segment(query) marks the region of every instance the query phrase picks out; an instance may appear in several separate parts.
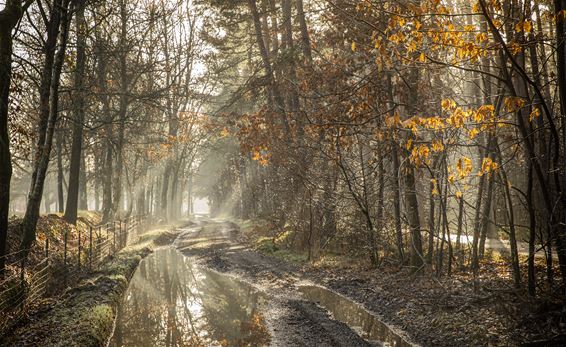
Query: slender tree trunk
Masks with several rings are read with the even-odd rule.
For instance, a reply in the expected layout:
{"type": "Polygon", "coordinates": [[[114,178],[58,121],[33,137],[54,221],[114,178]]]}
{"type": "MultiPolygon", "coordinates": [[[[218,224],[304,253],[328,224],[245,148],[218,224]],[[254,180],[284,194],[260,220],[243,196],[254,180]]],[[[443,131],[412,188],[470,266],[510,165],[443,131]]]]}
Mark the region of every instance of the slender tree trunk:
{"type": "Polygon", "coordinates": [[[493,190],[494,180],[493,175],[489,175],[491,176],[487,178],[487,194],[485,203],[483,205],[483,211],[481,217],[480,239],[478,252],[479,254],[479,258],[482,259],[484,255],[485,249],[485,244],[487,237],[489,222],[489,217],[491,213],[492,205],[493,190]]]}
{"type": "Polygon", "coordinates": [[[188,217],[190,217],[194,214],[193,205],[193,176],[192,172],[189,172],[188,182],[187,193],[188,214],[188,217]]]}
{"type": "Polygon", "coordinates": [[[85,150],[83,147],[81,158],[81,167],[84,168],[80,171],[79,182],[79,195],[78,206],[79,210],[88,210],[88,192],[87,185],[88,183],[86,161],[86,155],[85,150]]]}
{"type": "Polygon", "coordinates": [[[308,66],[312,64],[312,53],[307,23],[305,15],[304,8],[303,0],[296,0],[297,15],[299,22],[301,34],[301,43],[304,56],[308,66]]]}
{"type": "MultiPolygon", "coordinates": [[[[408,222],[411,236],[411,265],[414,270],[421,270],[424,261],[423,253],[419,207],[415,181],[415,167],[407,157],[404,173],[406,212],[408,222]]],[[[418,86],[420,78],[420,74],[417,67],[411,67],[407,81],[410,83],[407,101],[407,112],[408,116],[414,116],[418,108],[418,86]]],[[[413,137],[413,133],[409,133],[409,138],[413,137]]]]}
{"type": "Polygon", "coordinates": [[[555,33],[556,37],[556,46],[557,44],[556,52],[557,70],[558,78],[558,87],[561,109],[561,119],[563,126],[562,128],[563,144],[566,149],[566,126],[563,125],[566,123],[566,14],[562,11],[566,11],[566,2],[563,0],[554,0],[554,10],[556,17],[555,33]]]}
{"type": "Polygon", "coordinates": [[[58,0],[52,5],[48,38],[46,42],[46,56],[42,79],[40,95],[40,136],[41,142],[38,142],[36,162],[32,176],[32,182],[25,215],[22,224],[22,235],[21,248],[26,256],[35,239],[35,230],[39,216],[41,200],[47,171],[50,159],[53,137],[58,116],[58,111],[60,76],[65,56],[70,20],[70,14],[68,10],[70,0],[58,0]],[[57,40],[61,31],[60,46],[56,53],[57,40]]]}
{"type": "Polygon", "coordinates": [[[119,99],[118,126],[117,138],[115,150],[116,150],[116,160],[114,180],[113,201],[112,200],[114,214],[118,212],[122,197],[123,163],[123,150],[125,139],[125,124],[128,110],[129,100],[128,92],[129,88],[129,82],[127,66],[127,55],[128,51],[127,34],[127,26],[128,14],[125,0],[121,0],[119,5],[121,25],[120,36],[120,43],[121,51],[119,55],[120,98],[119,99]]]}
{"type": "Polygon", "coordinates": [[[456,248],[457,266],[462,266],[464,262],[464,254],[461,242],[461,238],[463,229],[464,207],[464,197],[462,196],[458,198],[459,203],[457,222],[457,227],[456,248]]]}
{"type": "Polygon", "coordinates": [[[74,76],[73,111],[74,115],[70,165],[69,174],[69,185],[64,219],[71,224],[76,224],[78,208],[79,191],[83,137],[83,129],[85,110],[85,101],[84,80],[86,60],[86,32],[85,9],[86,0],[78,0],[76,14],[75,27],[77,39],[76,64],[74,76]]]}
{"type": "Polygon", "coordinates": [[[287,135],[290,135],[290,126],[285,113],[285,108],[283,98],[275,79],[274,73],[267,49],[266,48],[263,38],[260,17],[257,8],[256,0],[248,0],[249,8],[252,14],[254,25],[256,38],[256,42],[258,46],[264,67],[266,76],[275,102],[275,109],[279,114],[285,129],[287,135]]]}
{"type": "Polygon", "coordinates": [[[414,168],[412,164],[407,161],[407,171],[404,176],[405,188],[405,200],[407,208],[407,217],[411,234],[411,243],[410,247],[411,253],[411,266],[416,270],[422,269],[423,261],[423,254],[421,233],[418,201],[416,191],[414,168]]]}
{"type": "Polygon", "coordinates": [[[161,191],[160,212],[162,218],[167,219],[168,205],[168,195],[172,168],[171,167],[172,163],[168,160],[163,176],[163,182],[161,191]]]}
{"type": "Polygon", "coordinates": [[[377,246],[379,246],[379,242],[381,239],[381,234],[385,223],[384,218],[384,210],[385,180],[385,168],[383,163],[384,159],[382,153],[382,144],[380,141],[378,144],[377,152],[378,168],[377,166],[378,171],[377,184],[378,184],[377,191],[376,221],[375,225],[377,242],[377,246]]]}
{"type": "MultiPolygon", "coordinates": [[[[483,198],[485,182],[486,178],[484,174],[480,179],[478,186],[478,190],[476,202],[475,207],[475,219],[473,232],[472,249],[472,268],[475,275],[479,267],[479,242],[481,235],[481,217],[482,219],[481,210],[483,198]]],[[[480,158],[483,158],[483,151],[480,150],[480,158]]]]}
{"type": "MultiPolygon", "coordinates": [[[[401,265],[405,262],[401,216],[401,204],[400,165],[400,150],[397,141],[392,137],[390,142],[391,148],[392,170],[392,175],[394,219],[397,251],[401,265]]],[[[393,109],[393,105],[395,104],[391,74],[387,74],[387,89],[390,109],[393,109]]],[[[397,130],[395,126],[392,131],[397,135],[397,130]]],[[[394,117],[394,113],[390,115],[394,117]]]]}
{"type": "Polygon", "coordinates": [[[63,145],[62,129],[59,129],[56,139],[57,157],[57,182],[58,204],[58,212],[63,213],[65,209],[64,204],[64,190],[63,185],[64,177],[62,157],[63,145]]]}
{"type": "Polygon", "coordinates": [[[504,188],[505,197],[506,205],[506,210],[507,218],[509,229],[509,240],[511,252],[511,266],[513,277],[514,286],[519,289],[520,285],[520,271],[518,254],[517,245],[514,212],[513,202],[506,173],[503,169],[500,169],[500,175],[501,183],[504,188]]]}
{"type": "Polygon", "coordinates": [[[533,297],[536,295],[535,249],[536,235],[536,219],[535,208],[533,202],[533,175],[532,164],[528,164],[527,192],[526,197],[529,216],[529,247],[528,270],[528,287],[529,295],[533,297]]]}
{"type": "MultiPolygon", "coordinates": [[[[436,185],[438,184],[431,180],[429,194],[429,208],[428,225],[429,231],[428,240],[428,244],[427,263],[432,264],[434,249],[435,220],[435,197],[433,193],[437,189],[436,185]]],[[[435,171],[435,166],[433,166],[432,170],[435,171]]]]}
{"type": "Polygon", "coordinates": [[[12,175],[12,168],[10,146],[10,140],[8,130],[8,118],[10,94],[10,89],[12,74],[12,56],[13,46],[12,31],[23,14],[21,1],[17,0],[9,0],[4,3],[4,8],[0,13],[0,277],[4,277],[5,267],[5,257],[7,244],[8,222],[8,218],[10,210],[10,187],[12,175]]]}
{"type": "MultiPolygon", "coordinates": [[[[290,104],[289,110],[291,111],[293,118],[297,121],[299,121],[298,114],[300,108],[298,92],[296,67],[294,59],[289,59],[287,66],[287,71],[288,73],[287,80],[290,104]]],[[[284,29],[283,40],[288,51],[293,51],[294,47],[292,21],[291,19],[292,15],[291,0],[282,0],[283,26],[284,29]]],[[[302,131],[303,127],[299,125],[298,130],[302,131]]]]}

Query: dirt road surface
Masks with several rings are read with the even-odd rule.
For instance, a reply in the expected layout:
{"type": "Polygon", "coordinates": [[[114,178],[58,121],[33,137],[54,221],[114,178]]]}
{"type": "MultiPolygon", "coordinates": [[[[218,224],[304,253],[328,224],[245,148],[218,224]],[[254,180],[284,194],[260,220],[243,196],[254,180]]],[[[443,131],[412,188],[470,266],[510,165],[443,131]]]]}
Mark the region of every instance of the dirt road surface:
{"type": "Polygon", "coordinates": [[[378,342],[365,340],[346,324],[332,318],[328,312],[317,304],[304,299],[297,287],[303,285],[316,285],[313,280],[300,271],[297,267],[263,255],[249,248],[239,241],[239,230],[237,225],[228,221],[200,220],[196,226],[183,232],[175,242],[177,249],[197,263],[245,282],[266,294],[269,298],[264,314],[272,337],[271,346],[380,346],[378,342]]]}

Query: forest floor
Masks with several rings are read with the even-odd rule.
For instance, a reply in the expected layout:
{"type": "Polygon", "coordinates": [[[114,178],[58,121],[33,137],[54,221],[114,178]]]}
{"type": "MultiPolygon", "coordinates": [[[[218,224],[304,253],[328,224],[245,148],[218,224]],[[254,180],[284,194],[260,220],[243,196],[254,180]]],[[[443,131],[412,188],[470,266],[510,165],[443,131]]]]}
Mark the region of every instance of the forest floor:
{"type": "Polygon", "coordinates": [[[320,266],[298,261],[290,254],[267,254],[260,252],[235,223],[218,221],[200,221],[201,227],[180,235],[175,244],[179,250],[201,264],[249,283],[267,294],[271,299],[264,313],[272,336],[272,345],[279,346],[295,345],[340,346],[359,346],[370,345],[345,324],[333,319],[323,308],[305,299],[298,290],[300,286],[313,284],[323,286],[359,304],[369,312],[377,316],[396,333],[412,344],[427,346],[504,346],[527,345],[556,346],[563,345],[566,328],[566,305],[555,299],[529,300],[527,294],[512,290],[506,269],[502,269],[498,262],[486,263],[479,282],[479,288],[475,291],[472,279],[464,272],[441,278],[425,275],[416,277],[407,271],[391,268],[372,270],[356,264],[336,266],[320,266]]]}

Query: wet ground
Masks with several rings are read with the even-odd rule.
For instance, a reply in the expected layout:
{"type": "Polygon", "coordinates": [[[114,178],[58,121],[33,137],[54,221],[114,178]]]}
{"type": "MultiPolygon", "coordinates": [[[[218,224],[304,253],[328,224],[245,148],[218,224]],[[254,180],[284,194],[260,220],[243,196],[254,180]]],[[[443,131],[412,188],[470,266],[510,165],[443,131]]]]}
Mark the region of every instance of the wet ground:
{"type": "Polygon", "coordinates": [[[320,287],[302,276],[293,266],[259,254],[238,242],[238,226],[229,222],[209,220],[201,220],[197,225],[184,230],[172,247],[159,250],[142,262],[131,283],[120,312],[111,346],[144,346],[167,345],[198,346],[366,346],[410,346],[402,337],[360,306],[344,297],[320,287]]]}
{"type": "Polygon", "coordinates": [[[159,345],[174,346],[203,346],[226,345],[235,346],[268,345],[270,338],[260,307],[266,299],[262,294],[249,285],[203,267],[195,266],[190,259],[181,254],[173,246],[159,249],[142,261],[131,281],[123,303],[119,310],[114,334],[109,346],[155,346],[159,345]]]}

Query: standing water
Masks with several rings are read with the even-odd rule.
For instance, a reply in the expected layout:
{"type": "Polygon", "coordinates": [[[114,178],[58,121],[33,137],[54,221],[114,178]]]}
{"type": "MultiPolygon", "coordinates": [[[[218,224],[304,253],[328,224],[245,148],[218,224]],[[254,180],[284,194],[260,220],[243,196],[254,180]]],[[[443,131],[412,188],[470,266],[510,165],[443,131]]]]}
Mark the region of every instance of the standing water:
{"type": "Polygon", "coordinates": [[[377,317],[364,310],[360,305],[324,288],[316,286],[302,286],[299,289],[308,300],[315,302],[319,304],[330,312],[335,319],[345,323],[359,333],[366,340],[378,342],[384,346],[405,347],[412,347],[413,345],[403,340],[400,336],[395,333],[377,317]]]}
{"type": "Polygon", "coordinates": [[[122,304],[119,308],[114,335],[109,343],[110,347],[130,346],[261,346],[269,344],[270,338],[264,319],[258,308],[264,299],[258,292],[248,285],[216,272],[197,267],[190,260],[172,247],[157,250],[141,262],[133,277],[122,304]]]}

